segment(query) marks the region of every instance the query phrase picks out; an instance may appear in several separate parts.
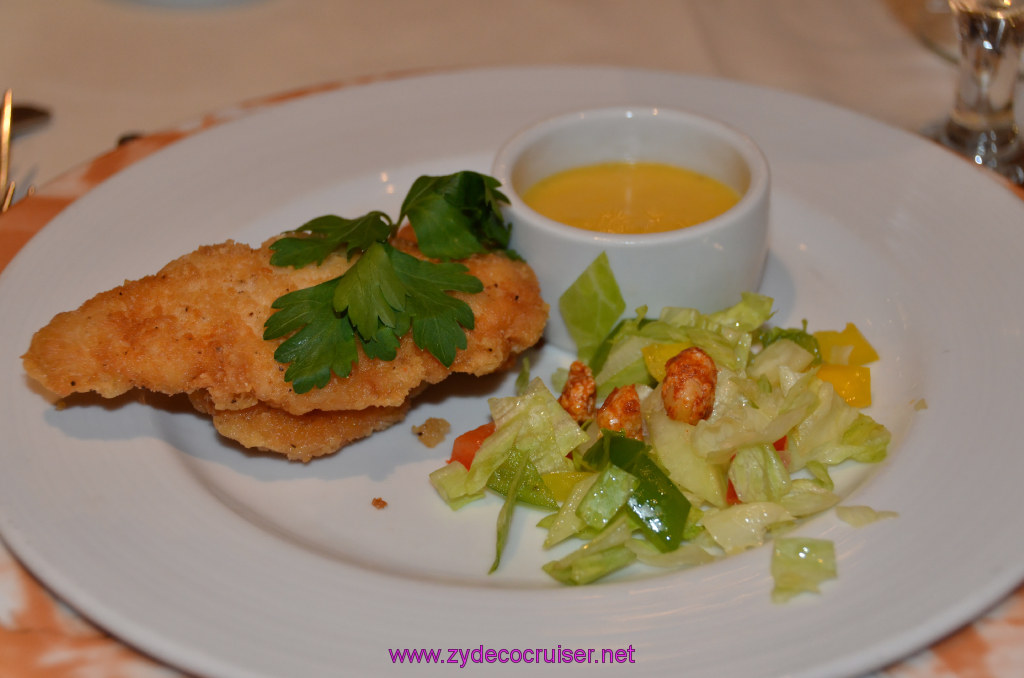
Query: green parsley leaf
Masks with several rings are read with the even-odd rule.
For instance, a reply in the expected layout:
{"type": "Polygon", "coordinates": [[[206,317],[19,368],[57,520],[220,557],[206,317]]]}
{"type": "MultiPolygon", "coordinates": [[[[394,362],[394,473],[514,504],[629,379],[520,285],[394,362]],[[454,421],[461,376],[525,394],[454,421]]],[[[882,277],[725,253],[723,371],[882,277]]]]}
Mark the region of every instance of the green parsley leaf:
{"type": "Polygon", "coordinates": [[[271,306],[277,311],[265,322],[264,339],[286,338],[275,352],[275,360],[290,365],[284,375],[298,394],[326,386],[333,374],[347,378],[358,359],[358,347],[371,359],[394,360],[402,337],[411,331],[414,343],[450,367],[458,351],[467,347],[465,331],[474,327],[472,308],[448,292],[480,293],[484,285],[461,264],[447,261],[497,249],[507,250],[509,232],[500,212],[500,202],[507,202],[494,178],[469,171],[438,177],[422,176],[414,182],[403,202],[398,222],[393,222],[384,212],[374,211],[352,220],[329,214],[312,220],[272,244],[271,264],[298,268],[323,262],[329,255],[343,248],[347,257],[360,252],[360,256],[343,275],[315,286],[281,296],[271,306]],[[421,252],[438,262],[420,259],[395,249],[388,241],[405,218],[413,226],[421,252]]]}
{"type": "Polygon", "coordinates": [[[351,256],[353,252],[366,249],[374,242],[388,240],[394,229],[394,224],[384,212],[373,211],[354,219],[348,219],[334,215],[326,215],[312,219],[292,232],[309,234],[301,237],[287,237],[276,240],[269,248],[274,252],[271,259],[271,265],[301,268],[313,263],[320,265],[328,255],[346,245],[346,256],[351,256]]]}
{"type": "Polygon", "coordinates": [[[468,274],[465,266],[455,263],[434,263],[394,250],[392,259],[395,269],[406,284],[409,295],[408,305],[412,318],[413,339],[417,346],[428,351],[447,367],[453,363],[457,351],[468,347],[464,329],[472,329],[475,321],[472,310],[465,302],[445,293],[449,291],[477,293],[483,290],[480,280],[468,274]]]}
{"type": "Polygon", "coordinates": [[[335,290],[333,301],[333,309],[340,313],[347,313],[350,321],[361,337],[365,339],[378,338],[383,327],[394,329],[399,324],[399,313],[404,309],[408,293],[404,281],[399,277],[392,264],[390,253],[394,251],[391,247],[379,242],[371,245],[341,279],[335,290]]]}
{"type": "Polygon", "coordinates": [[[392,328],[383,325],[372,338],[362,339],[363,350],[369,358],[387,361],[393,360],[397,354],[397,350],[400,345],[400,338],[406,334],[411,328],[411,319],[408,314],[399,314],[399,324],[392,328]]]}
{"type": "Polygon", "coordinates": [[[419,259],[382,243],[374,243],[342,278],[334,290],[333,309],[346,315],[367,349],[368,344],[375,355],[393,358],[401,336],[411,328],[416,345],[430,352],[447,367],[452,364],[457,349],[464,349],[467,345],[464,329],[472,329],[474,322],[473,310],[465,302],[448,295],[447,291],[479,292],[484,288],[478,278],[468,275],[466,266],[454,263],[437,263],[419,259]]]}
{"type": "Polygon", "coordinates": [[[305,393],[314,387],[323,388],[330,380],[332,371],[340,377],[347,377],[358,358],[356,340],[351,324],[334,312],[332,302],[340,277],[309,288],[297,290],[275,300],[271,307],[281,309],[269,317],[265,326],[264,339],[275,339],[295,332],[275,350],[274,358],[280,363],[290,364],[285,374],[285,380],[292,382],[295,393],[305,393]]]}
{"type": "Polygon", "coordinates": [[[505,249],[509,241],[509,229],[504,223],[499,204],[508,200],[498,189],[499,184],[495,178],[473,172],[466,171],[444,176],[421,176],[414,182],[402,204],[399,222],[407,217],[417,236],[421,250],[429,257],[443,259],[460,259],[493,249],[505,249]]]}
{"type": "Polygon", "coordinates": [[[448,295],[447,291],[480,292],[484,285],[461,264],[430,262],[402,252],[385,243],[373,243],[345,274],[310,288],[301,289],[278,298],[272,305],[279,311],[268,318],[263,338],[273,339],[295,332],[275,351],[275,360],[290,364],[285,376],[297,393],[305,393],[313,387],[321,388],[328,383],[332,371],[340,377],[348,376],[358,357],[356,348],[359,344],[370,358],[394,359],[402,336],[411,329],[416,346],[428,351],[446,366],[450,366],[458,350],[467,347],[465,330],[474,327],[473,311],[466,302],[448,295]]]}

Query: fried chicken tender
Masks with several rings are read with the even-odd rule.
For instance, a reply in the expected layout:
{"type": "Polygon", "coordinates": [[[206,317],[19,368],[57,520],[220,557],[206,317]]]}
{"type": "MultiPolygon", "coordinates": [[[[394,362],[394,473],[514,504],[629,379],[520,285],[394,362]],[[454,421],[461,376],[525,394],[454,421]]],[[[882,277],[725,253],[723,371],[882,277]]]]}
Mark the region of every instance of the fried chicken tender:
{"type": "MultiPolygon", "coordinates": [[[[362,355],[348,378],[333,377],[326,387],[298,395],[284,379],[285,368],[272,357],[282,340],[263,340],[263,325],[272,312],[271,303],[283,294],[340,276],[352,264],[341,254],[330,255],[322,265],[295,269],[270,265],[272,238],[257,248],[231,241],[204,247],[171,262],[157,273],[97,295],[74,311],[61,313],[35,334],[22,361],[27,374],[57,396],[93,391],[108,399],[137,388],[168,394],[188,393],[203,412],[212,413],[219,431],[245,444],[293,455],[288,439],[300,422],[317,421],[323,437],[344,443],[402,419],[411,394],[456,372],[481,376],[512,365],[516,356],[539,340],[549,311],[531,268],[498,252],[475,256],[463,262],[485,287],[477,294],[454,293],[469,304],[475,314],[475,327],[467,332],[467,345],[448,368],[405,336],[393,361],[371,360],[362,355]],[[314,416],[292,422],[291,417],[314,416]]],[[[296,457],[316,456],[335,444],[313,445],[311,440],[296,457]]],[[[396,237],[394,246],[422,258],[413,241],[396,237]]]]}
{"type": "Polygon", "coordinates": [[[294,461],[308,462],[313,458],[330,454],[350,443],[401,422],[405,417],[411,405],[411,399],[396,407],[370,407],[360,410],[314,411],[301,415],[296,415],[259,403],[251,407],[239,410],[219,410],[213,407],[206,392],[200,391],[189,394],[189,399],[197,411],[211,415],[214,426],[220,434],[249,448],[282,454],[294,461]]]}

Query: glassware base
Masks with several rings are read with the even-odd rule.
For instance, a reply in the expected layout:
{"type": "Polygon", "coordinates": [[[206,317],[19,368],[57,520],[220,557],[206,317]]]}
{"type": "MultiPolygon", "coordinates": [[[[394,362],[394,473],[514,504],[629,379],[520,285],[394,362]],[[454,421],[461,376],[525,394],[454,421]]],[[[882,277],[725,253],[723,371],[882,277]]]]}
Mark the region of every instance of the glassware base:
{"type": "Polygon", "coordinates": [[[959,127],[948,119],[944,119],[926,127],[921,131],[922,135],[944,146],[980,166],[993,170],[1018,186],[1024,186],[1024,146],[1017,137],[1008,146],[988,133],[971,132],[959,127]]]}

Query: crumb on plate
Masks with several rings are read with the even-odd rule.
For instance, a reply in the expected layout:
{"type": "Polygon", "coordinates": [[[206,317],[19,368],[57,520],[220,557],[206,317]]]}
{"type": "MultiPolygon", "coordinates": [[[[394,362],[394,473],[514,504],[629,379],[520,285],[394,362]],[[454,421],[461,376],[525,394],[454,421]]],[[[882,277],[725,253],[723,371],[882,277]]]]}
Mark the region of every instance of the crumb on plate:
{"type": "Polygon", "coordinates": [[[442,442],[450,430],[450,424],[447,420],[440,418],[428,418],[424,423],[418,426],[413,426],[412,431],[426,447],[432,448],[442,442]]]}

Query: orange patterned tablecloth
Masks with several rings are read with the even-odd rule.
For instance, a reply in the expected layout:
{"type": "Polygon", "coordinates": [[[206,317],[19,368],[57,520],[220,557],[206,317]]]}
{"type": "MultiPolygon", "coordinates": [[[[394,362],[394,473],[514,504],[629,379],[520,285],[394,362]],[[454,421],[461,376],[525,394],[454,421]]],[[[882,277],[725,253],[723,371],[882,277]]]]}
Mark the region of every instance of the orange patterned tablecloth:
{"type": "MultiPolygon", "coordinates": [[[[0,544],[0,678],[77,678],[90,675],[106,678],[182,678],[180,673],[133,650],[88,623],[56,599],[0,544]]],[[[68,205],[115,173],[186,136],[243,115],[252,110],[311,93],[363,82],[359,80],[298,91],[245,104],[226,114],[212,114],[179,129],[138,137],[66,174],[16,205],[0,218],[0,271],[5,267],[28,240],[68,205]]],[[[1024,585],[982,617],[929,648],[876,674],[874,678],[1019,678],[1024,675],[1024,585]]],[[[1024,199],[1024,190],[1009,188],[1024,199]]]]}

